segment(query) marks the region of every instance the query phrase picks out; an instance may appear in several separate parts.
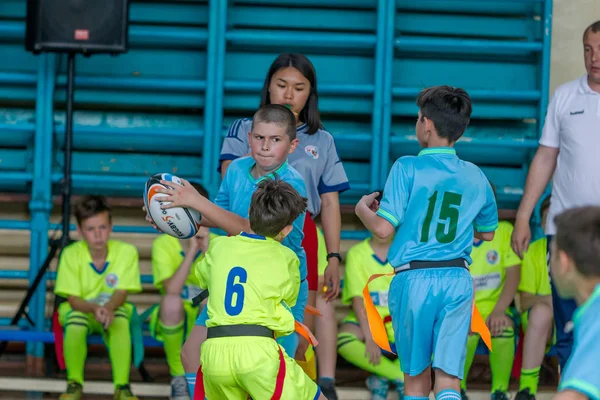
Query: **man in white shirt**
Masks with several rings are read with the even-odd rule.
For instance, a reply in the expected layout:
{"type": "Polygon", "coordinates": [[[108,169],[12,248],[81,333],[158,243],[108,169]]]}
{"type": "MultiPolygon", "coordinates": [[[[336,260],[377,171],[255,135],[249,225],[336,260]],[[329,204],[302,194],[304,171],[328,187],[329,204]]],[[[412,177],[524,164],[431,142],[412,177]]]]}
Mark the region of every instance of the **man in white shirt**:
{"type": "MultiPolygon", "coordinates": [[[[518,210],[512,238],[512,248],[522,258],[531,239],[530,219],[536,204],[553,177],[551,204],[544,233],[550,238],[555,234],[555,216],[570,208],[586,205],[600,205],[600,20],[586,28],[583,38],[585,67],[587,74],[576,80],[564,84],[557,88],[547,110],[547,114],[539,147],[531,164],[522,200],[518,210]]],[[[557,338],[556,348],[562,370],[571,352],[573,337],[570,331],[572,314],[576,307],[574,300],[560,299],[552,284],[553,303],[557,338]]]]}

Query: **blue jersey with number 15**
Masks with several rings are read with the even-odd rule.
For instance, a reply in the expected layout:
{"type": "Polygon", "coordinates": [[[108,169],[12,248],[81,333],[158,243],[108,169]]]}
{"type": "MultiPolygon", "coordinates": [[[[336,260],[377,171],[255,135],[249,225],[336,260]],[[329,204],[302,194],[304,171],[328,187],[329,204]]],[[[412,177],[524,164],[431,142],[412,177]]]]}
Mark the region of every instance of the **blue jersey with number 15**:
{"type": "Polygon", "coordinates": [[[416,156],[403,157],[397,160],[391,170],[384,189],[384,195],[377,214],[392,224],[397,231],[387,257],[392,266],[398,267],[413,261],[439,261],[463,258],[471,263],[470,254],[473,240],[474,228],[480,232],[492,232],[498,227],[498,214],[494,195],[490,185],[483,172],[474,164],[458,159],[454,148],[426,148],[416,156]]]}

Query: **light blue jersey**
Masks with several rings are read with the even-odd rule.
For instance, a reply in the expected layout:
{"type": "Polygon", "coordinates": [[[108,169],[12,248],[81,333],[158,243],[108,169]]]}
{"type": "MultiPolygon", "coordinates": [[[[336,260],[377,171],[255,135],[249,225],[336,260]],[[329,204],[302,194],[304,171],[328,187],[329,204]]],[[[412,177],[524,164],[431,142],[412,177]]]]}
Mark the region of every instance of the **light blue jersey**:
{"type": "Polygon", "coordinates": [[[600,400],[600,374],[597,367],[600,356],[600,347],[599,343],[600,333],[600,285],[597,285],[593,293],[587,301],[577,308],[573,316],[574,332],[574,343],[572,352],[566,365],[560,381],[558,390],[574,390],[586,396],[591,400],[600,400]]]}
{"type": "Polygon", "coordinates": [[[481,170],[473,164],[459,159],[454,148],[425,148],[416,156],[408,156],[398,159],[393,166],[384,189],[384,195],[377,214],[391,223],[397,230],[388,255],[391,265],[395,267],[402,266],[412,261],[439,261],[463,258],[471,263],[470,255],[473,241],[473,227],[480,232],[492,232],[498,227],[498,217],[497,208],[493,192],[487,179],[481,170]]]}
{"type": "MultiPolygon", "coordinates": [[[[302,196],[306,198],[306,189],[302,176],[286,162],[276,170],[266,176],[256,179],[251,175],[251,171],[255,164],[253,157],[243,157],[233,161],[229,167],[226,173],[214,202],[219,206],[244,218],[248,218],[251,198],[257,186],[263,179],[276,177],[288,183],[302,196]]],[[[281,243],[295,252],[300,261],[300,279],[305,280],[307,273],[306,256],[302,245],[302,241],[304,237],[303,229],[304,225],[305,212],[293,222],[293,228],[289,235],[281,243]]]]}

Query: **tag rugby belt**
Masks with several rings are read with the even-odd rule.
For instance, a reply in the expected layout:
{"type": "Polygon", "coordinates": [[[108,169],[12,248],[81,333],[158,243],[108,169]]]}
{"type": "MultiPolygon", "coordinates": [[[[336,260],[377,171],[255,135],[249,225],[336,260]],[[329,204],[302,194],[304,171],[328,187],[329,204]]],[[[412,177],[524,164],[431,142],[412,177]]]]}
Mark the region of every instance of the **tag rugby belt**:
{"type": "MultiPolygon", "coordinates": [[[[374,274],[368,280],[363,290],[363,296],[365,308],[370,330],[374,341],[380,348],[390,353],[395,354],[390,345],[385,327],[385,323],[381,318],[371,298],[368,286],[371,281],[383,276],[390,276],[407,271],[414,270],[432,268],[445,268],[452,267],[469,269],[467,261],[463,258],[441,261],[414,261],[394,268],[394,273],[382,274],[374,274]]],[[[484,320],[476,306],[473,297],[473,302],[471,322],[471,331],[480,335],[489,350],[492,351],[491,338],[491,334],[484,320]]]]}

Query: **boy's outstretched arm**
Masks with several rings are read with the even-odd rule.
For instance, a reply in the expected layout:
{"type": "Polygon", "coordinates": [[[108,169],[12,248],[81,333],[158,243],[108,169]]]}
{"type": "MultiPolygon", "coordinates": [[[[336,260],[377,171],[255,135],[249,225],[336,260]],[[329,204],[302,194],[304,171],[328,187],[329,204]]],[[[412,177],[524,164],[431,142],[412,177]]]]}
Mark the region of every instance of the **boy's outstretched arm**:
{"type": "Polygon", "coordinates": [[[376,214],[380,204],[377,202],[376,197],[380,195],[378,191],[373,193],[362,197],[355,208],[355,212],[368,230],[381,239],[386,239],[395,233],[395,228],[390,222],[376,214]]]}
{"type": "Polygon", "coordinates": [[[194,187],[186,180],[182,179],[183,186],[175,183],[166,181],[161,181],[164,185],[168,185],[172,188],[161,188],[156,191],[166,195],[160,199],[165,202],[170,202],[170,204],[161,206],[165,209],[176,207],[187,207],[195,209],[202,214],[203,220],[202,226],[214,227],[222,229],[231,235],[236,235],[243,231],[248,231],[250,228],[248,220],[241,217],[220,207],[198,193],[194,187]],[[209,224],[204,223],[205,218],[208,220],[209,224]]]}

